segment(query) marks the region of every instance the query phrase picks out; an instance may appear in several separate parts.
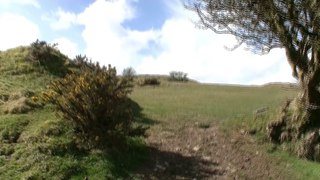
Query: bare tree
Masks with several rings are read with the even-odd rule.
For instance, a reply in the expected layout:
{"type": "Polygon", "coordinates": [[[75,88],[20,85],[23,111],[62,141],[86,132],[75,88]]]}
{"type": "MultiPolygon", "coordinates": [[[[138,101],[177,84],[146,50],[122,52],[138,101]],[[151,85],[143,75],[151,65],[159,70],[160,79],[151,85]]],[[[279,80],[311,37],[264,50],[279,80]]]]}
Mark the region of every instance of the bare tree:
{"type": "Polygon", "coordinates": [[[198,26],[202,28],[211,30],[219,34],[231,34],[237,38],[238,44],[234,47],[238,47],[242,44],[244,44],[255,53],[267,53],[274,48],[284,48],[287,59],[292,69],[293,75],[299,82],[301,89],[299,96],[299,101],[304,113],[303,122],[299,127],[299,131],[304,132],[313,127],[320,127],[320,119],[319,115],[320,103],[320,94],[319,90],[320,80],[320,59],[319,55],[320,51],[320,0],[190,0],[185,3],[186,8],[197,13],[199,18],[198,26]]]}

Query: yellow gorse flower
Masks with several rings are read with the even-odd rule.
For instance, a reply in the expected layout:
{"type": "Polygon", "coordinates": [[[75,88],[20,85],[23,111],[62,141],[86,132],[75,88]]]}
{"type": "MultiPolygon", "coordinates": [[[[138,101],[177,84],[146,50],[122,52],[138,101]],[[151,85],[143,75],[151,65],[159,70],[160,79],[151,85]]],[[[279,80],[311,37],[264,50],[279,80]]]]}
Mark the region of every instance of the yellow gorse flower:
{"type": "Polygon", "coordinates": [[[34,96],[33,95],[31,99],[35,102],[36,102],[40,99],[38,97],[34,96]]]}

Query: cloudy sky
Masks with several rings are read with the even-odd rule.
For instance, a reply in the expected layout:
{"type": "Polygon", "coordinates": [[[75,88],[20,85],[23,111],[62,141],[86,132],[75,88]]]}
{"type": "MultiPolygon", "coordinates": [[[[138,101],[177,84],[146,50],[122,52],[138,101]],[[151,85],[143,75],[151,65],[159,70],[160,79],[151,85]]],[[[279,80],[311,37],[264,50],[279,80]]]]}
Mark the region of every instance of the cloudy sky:
{"type": "Polygon", "coordinates": [[[268,55],[260,56],[247,51],[243,46],[232,52],[225,49],[235,44],[234,38],[226,35],[217,35],[210,31],[197,29],[193,22],[197,17],[191,12],[185,10],[179,0],[55,0],[0,0],[0,50],[4,50],[21,45],[27,45],[37,39],[44,40],[50,43],[58,43],[60,51],[72,58],[78,54],[85,54],[93,60],[105,65],[110,64],[117,67],[120,73],[124,67],[132,67],[140,74],[167,74],[171,71],[182,71],[188,73],[188,77],[202,82],[213,83],[246,84],[262,84],[270,82],[295,82],[291,75],[291,70],[285,58],[284,50],[278,49],[273,50],[268,55]]]}

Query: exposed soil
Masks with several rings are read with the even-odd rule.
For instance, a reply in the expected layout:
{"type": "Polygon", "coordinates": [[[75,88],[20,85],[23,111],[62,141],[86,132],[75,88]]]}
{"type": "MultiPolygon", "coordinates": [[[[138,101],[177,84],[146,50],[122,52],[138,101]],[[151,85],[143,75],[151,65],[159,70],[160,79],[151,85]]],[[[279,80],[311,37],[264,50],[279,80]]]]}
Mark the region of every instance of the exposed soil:
{"type": "Polygon", "coordinates": [[[165,125],[156,125],[150,130],[150,134],[147,139],[147,143],[150,147],[150,157],[145,163],[134,175],[137,179],[162,179],[166,180],[173,179],[285,179],[289,177],[286,174],[285,167],[279,165],[279,161],[269,159],[265,149],[264,149],[256,142],[255,138],[247,134],[243,131],[229,133],[228,134],[222,132],[217,125],[212,124],[208,127],[202,127],[196,124],[188,123],[182,125],[169,123],[165,125]]]}

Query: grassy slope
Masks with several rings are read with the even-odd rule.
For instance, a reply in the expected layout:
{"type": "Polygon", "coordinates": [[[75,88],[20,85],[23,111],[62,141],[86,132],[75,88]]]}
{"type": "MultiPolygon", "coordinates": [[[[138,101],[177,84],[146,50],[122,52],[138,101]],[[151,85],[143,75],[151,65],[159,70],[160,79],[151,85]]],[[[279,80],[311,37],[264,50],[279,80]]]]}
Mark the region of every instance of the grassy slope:
{"type": "MultiPolygon", "coordinates": [[[[254,128],[260,130],[257,137],[259,138],[265,129],[266,123],[272,119],[277,118],[275,114],[279,111],[279,106],[288,98],[294,97],[298,90],[285,85],[270,85],[258,87],[242,86],[210,85],[191,83],[174,83],[163,85],[159,87],[150,87],[136,88],[132,95],[133,99],[137,101],[144,109],[144,113],[148,115],[148,117],[161,123],[168,124],[173,122],[180,123],[187,121],[203,123],[207,123],[211,121],[219,121],[227,134],[229,130],[245,129],[250,129],[254,128]],[[254,111],[262,107],[269,107],[268,112],[254,122],[254,111]]],[[[296,179],[318,179],[320,176],[320,164],[298,159],[289,155],[281,150],[273,152],[274,146],[263,141],[262,145],[270,154],[270,158],[280,159],[283,163],[278,166],[284,167],[288,167],[296,179]]]]}
{"type": "Polygon", "coordinates": [[[210,85],[191,83],[173,83],[157,87],[150,87],[136,88],[132,96],[137,102],[145,108],[145,113],[154,119],[158,119],[162,121],[177,120],[205,121],[208,120],[228,120],[241,117],[249,117],[253,115],[253,111],[262,107],[269,107],[272,111],[279,106],[284,99],[292,97],[295,93],[295,91],[287,88],[269,86],[261,87],[210,85]]]}
{"type": "MultiPolygon", "coordinates": [[[[41,108],[37,108],[25,114],[5,114],[4,109],[8,103],[2,100],[0,103],[0,179],[30,179],[34,178],[41,179],[83,179],[87,176],[93,179],[102,179],[120,177],[126,176],[130,168],[141,162],[141,158],[145,157],[146,152],[142,142],[138,139],[131,141],[132,146],[128,154],[115,156],[107,155],[98,151],[87,153],[83,153],[75,150],[75,146],[72,140],[72,132],[68,127],[65,122],[55,115],[52,106],[46,105],[41,108]]],[[[11,96],[14,94],[23,94],[26,92],[32,92],[36,96],[41,93],[49,82],[57,77],[38,67],[33,66],[24,60],[28,52],[26,48],[21,47],[0,53],[0,97],[11,96]]],[[[32,97],[27,97],[30,101],[32,97]]]]}
{"type": "MultiPolygon", "coordinates": [[[[145,156],[146,152],[143,143],[133,140],[131,153],[112,156],[96,151],[85,154],[74,150],[74,145],[70,139],[72,133],[61,119],[55,116],[51,106],[47,105],[42,108],[35,109],[27,114],[6,115],[0,114],[0,179],[14,179],[38,177],[48,179],[61,179],[65,178],[82,179],[87,176],[91,179],[120,178],[126,176],[132,168],[138,165],[145,156]]],[[[199,122],[221,121],[228,132],[230,126],[237,128],[252,126],[253,111],[262,107],[270,107],[269,113],[274,113],[284,99],[295,96],[296,90],[280,86],[248,87],[213,85],[203,85],[195,83],[165,83],[158,87],[137,87],[131,96],[136,101],[144,108],[144,112],[149,119],[165,124],[169,122],[182,123],[186,121],[199,122]]],[[[28,51],[24,48],[18,48],[9,51],[0,53],[0,95],[9,95],[16,92],[31,91],[36,95],[42,91],[48,82],[56,77],[25,62],[25,56],[28,51]]],[[[297,178],[304,179],[314,179],[320,176],[319,164],[308,162],[291,157],[277,150],[271,157],[283,159],[284,165],[289,164],[293,172],[297,173],[297,178]]],[[[0,112],[4,104],[0,104],[0,112]]],[[[267,118],[260,121],[263,124],[267,118]]]]}

